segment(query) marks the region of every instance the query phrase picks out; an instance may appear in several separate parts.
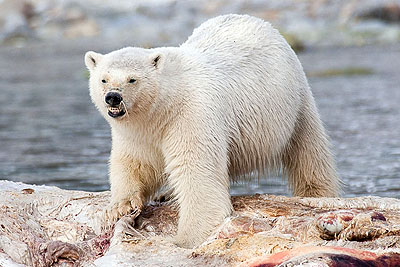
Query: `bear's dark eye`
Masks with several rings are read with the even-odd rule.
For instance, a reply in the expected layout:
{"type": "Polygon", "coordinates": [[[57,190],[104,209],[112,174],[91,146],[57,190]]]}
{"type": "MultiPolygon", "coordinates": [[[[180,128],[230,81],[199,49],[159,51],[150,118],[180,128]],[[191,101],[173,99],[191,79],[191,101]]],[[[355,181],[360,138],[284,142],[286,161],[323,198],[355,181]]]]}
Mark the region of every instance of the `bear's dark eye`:
{"type": "Polygon", "coordinates": [[[135,79],[131,78],[130,80],[129,78],[129,83],[135,83],[137,81],[135,79]]]}
{"type": "Polygon", "coordinates": [[[105,84],[106,83],[108,82],[104,79],[103,78],[101,82],[105,84]]]}

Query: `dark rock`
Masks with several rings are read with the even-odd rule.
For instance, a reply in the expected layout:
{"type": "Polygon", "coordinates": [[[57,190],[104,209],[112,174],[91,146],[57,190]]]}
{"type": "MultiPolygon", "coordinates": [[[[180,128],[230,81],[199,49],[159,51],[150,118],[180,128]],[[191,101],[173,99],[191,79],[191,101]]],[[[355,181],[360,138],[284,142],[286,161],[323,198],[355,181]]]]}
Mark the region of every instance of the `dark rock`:
{"type": "Polygon", "coordinates": [[[375,7],[364,11],[360,14],[358,16],[359,18],[364,19],[376,19],[381,20],[387,22],[400,22],[400,5],[394,3],[384,5],[375,7]]]}

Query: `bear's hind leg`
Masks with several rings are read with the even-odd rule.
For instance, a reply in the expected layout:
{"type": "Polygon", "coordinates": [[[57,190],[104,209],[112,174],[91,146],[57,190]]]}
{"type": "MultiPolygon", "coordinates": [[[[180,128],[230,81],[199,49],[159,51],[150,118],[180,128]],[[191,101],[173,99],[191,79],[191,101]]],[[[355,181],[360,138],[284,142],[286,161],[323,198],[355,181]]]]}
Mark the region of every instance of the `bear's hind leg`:
{"type": "Polygon", "coordinates": [[[338,195],[340,187],[340,181],[336,173],[334,160],[330,150],[330,143],[321,122],[314,104],[310,100],[311,104],[304,106],[302,111],[299,113],[295,129],[290,141],[283,154],[282,159],[285,172],[288,176],[289,184],[293,191],[293,196],[312,197],[333,197],[338,195]]]}

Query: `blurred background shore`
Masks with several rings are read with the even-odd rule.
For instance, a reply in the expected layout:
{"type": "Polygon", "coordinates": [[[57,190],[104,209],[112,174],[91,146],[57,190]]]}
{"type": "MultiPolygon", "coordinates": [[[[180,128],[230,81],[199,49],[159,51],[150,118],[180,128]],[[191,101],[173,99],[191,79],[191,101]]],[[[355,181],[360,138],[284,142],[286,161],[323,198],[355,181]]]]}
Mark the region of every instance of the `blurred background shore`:
{"type": "MultiPolygon", "coordinates": [[[[400,1],[370,0],[340,0],[204,1],[182,1],[160,0],[149,1],[53,0],[0,0],[0,123],[0,179],[58,186],[62,188],[95,191],[108,189],[107,162],[111,144],[109,127],[90,101],[87,85],[87,74],[83,61],[83,54],[89,50],[105,53],[126,46],[154,47],[181,44],[190,35],[193,29],[209,18],[228,13],[250,14],[268,20],[282,33],[298,54],[306,72],[323,120],[331,137],[340,175],[345,183],[343,196],[380,195],[400,198],[400,1]]],[[[271,193],[289,195],[286,183],[279,178],[271,178],[255,183],[232,186],[232,194],[271,193]]]]}
{"type": "Polygon", "coordinates": [[[231,0],[214,1],[210,0],[196,1],[148,0],[125,0],[113,1],[91,0],[80,1],[74,0],[1,0],[0,5],[0,41],[21,46],[34,40],[40,41],[94,37],[129,40],[133,45],[148,46],[154,46],[179,43],[183,42],[196,26],[207,19],[216,15],[229,13],[250,14],[269,21],[290,39],[296,40],[304,46],[341,46],[389,43],[397,43],[400,39],[400,12],[399,1],[379,0],[272,0],[268,1],[256,0],[231,0]]]}

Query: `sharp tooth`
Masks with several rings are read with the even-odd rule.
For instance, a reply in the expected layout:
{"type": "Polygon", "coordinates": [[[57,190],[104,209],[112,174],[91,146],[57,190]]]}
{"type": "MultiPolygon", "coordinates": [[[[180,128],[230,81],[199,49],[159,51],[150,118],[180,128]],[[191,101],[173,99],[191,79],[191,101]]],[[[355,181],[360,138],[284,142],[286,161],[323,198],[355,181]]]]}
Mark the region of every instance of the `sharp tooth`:
{"type": "Polygon", "coordinates": [[[108,106],[110,107],[107,107],[110,112],[114,114],[118,114],[119,113],[123,111],[121,110],[125,109],[121,106],[117,107],[108,106]]]}

